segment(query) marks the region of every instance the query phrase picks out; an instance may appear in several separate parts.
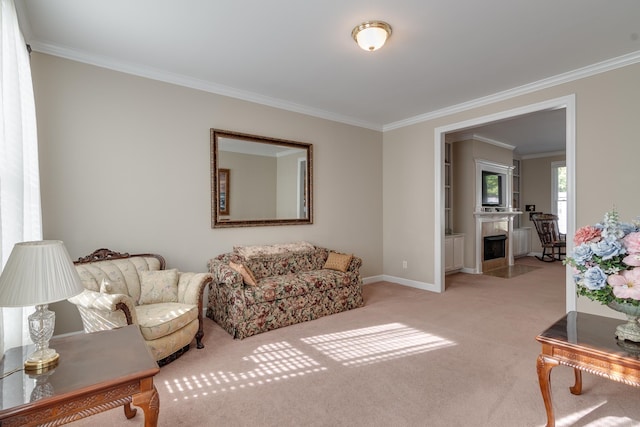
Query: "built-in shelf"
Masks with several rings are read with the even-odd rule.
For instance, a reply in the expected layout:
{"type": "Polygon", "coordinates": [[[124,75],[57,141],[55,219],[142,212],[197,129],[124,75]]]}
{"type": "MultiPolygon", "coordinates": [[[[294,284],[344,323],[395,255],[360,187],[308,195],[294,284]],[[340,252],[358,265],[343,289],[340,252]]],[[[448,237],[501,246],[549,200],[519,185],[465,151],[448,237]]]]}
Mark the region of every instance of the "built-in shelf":
{"type": "Polygon", "coordinates": [[[464,234],[450,234],[445,236],[445,272],[450,272],[462,269],[464,265],[464,234]]]}
{"type": "MultiPolygon", "coordinates": [[[[513,159],[512,187],[512,208],[515,210],[520,210],[521,208],[520,186],[521,168],[521,161],[518,159],[513,159]]],[[[514,228],[520,228],[521,224],[521,218],[518,216],[514,218],[514,222],[513,224],[514,228]]]]}
{"type": "MultiPolygon", "coordinates": [[[[524,227],[520,228],[514,228],[513,233],[513,257],[519,257],[528,255],[531,251],[531,247],[532,231],[531,227],[524,227]]],[[[517,215],[514,219],[514,225],[517,217],[519,219],[517,215]]]]}
{"type": "Polygon", "coordinates": [[[445,234],[451,234],[453,230],[453,211],[452,207],[453,203],[453,177],[452,150],[451,143],[445,143],[444,146],[444,203],[445,234]]]}

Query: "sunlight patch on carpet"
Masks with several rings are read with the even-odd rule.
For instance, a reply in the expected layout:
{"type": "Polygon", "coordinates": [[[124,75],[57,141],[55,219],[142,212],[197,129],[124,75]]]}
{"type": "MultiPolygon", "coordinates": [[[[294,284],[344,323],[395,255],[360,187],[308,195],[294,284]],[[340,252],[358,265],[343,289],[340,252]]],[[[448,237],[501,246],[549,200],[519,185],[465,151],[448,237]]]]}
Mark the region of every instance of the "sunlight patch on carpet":
{"type": "MultiPolygon", "coordinates": [[[[575,425],[578,421],[608,402],[605,400],[598,404],[590,407],[583,410],[574,412],[564,417],[558,418],[556,413],[556,418],[555,423],[556,427],[566,427],[575,425]]],[[[603,427],[616,427],[625,426],[629,424],[623,423],[622,419],[616,417],[620,422],[613,420],[608,420],[613,423],[601,424],[602,420],[598,420],[595,424],[586,424],[589,426],[596,427],[594,426],[603,427]]],[[[545,426],[546,423],[539,426],[541,427],[545,426]]],[[[606,418],[612,418],[611,416],[606,418]]]]}
{"type": "Polygon", "coordinates": [[[543,267],[530,266],[522,264],[515,264],[515,265],[497,268],[495,269],[483,272],[482,274],[501,278],[511,278],[519,276],[538,269],[543,267]]]}
{"type": "Polygon", "coordinates": [[[256,368],[245,372],[220,371],[163,381],[168,393],[174,396],[173,401],[192,399],[227,392],[231,392],[294,378],[310,374],[320,373],[328,369],[287,342],[278,342],[260,346],[250,355],[242,358],[242,360],[256,363],[256,368]]]}
{"type": "Polygon", "coordinates": [[[301,339],[304,343],[310,345],[327,356],[345,366],[359,366],[371,364],[427,352],[456,345],[453,341],[409,327],[401,323],[391,323],[377,326],[335,333],[320,335],[301,339]]]}
{"type": "Polygon", "coordinates": [[[376,326],[304,338],[298,348],[285,341],[272,343],[259,346],[247,356],[242,357],[243,361],[256,364],[254,368],[243,372],[221,371],[198,374],[165,380],[163,384],[173,401],[195,399],[227,392],[233,392],[323,372],[329,368],[311,357],[303,351],[304,345],[308,345],[336,362],[349,367],[367,365],[422,353],[456,345],[456,343],[434,335],[407,326],[401,323],[391,323],[376,326]]]}
{"type": "Polygon", "coordinates": [[[623,427],[636,426],[640,425],[638,421],[627,417],[610,416],[606,416],[585,425],[585,427],[623,427]]]}

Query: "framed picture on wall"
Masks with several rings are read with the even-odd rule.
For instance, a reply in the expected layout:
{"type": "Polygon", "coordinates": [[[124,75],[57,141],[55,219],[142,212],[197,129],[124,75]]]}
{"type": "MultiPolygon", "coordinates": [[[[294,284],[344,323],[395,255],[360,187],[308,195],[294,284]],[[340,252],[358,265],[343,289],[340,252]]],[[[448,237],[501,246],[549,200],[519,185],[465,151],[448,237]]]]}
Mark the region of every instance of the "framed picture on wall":
{"type": "Polygon", "coordinates": [[[230,171],[229,169],[218,169],[218,173],[219,197],[218,196],[219,204],[218,209],[220,215],[229,215],[230,213],[229,205],[230,171]]]}

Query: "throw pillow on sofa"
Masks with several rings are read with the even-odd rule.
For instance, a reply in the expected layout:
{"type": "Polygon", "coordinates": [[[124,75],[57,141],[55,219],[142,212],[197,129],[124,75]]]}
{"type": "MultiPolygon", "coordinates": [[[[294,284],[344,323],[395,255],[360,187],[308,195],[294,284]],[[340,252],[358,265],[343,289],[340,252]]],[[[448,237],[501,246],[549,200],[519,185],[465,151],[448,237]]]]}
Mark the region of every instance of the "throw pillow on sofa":
{"type": "Polygon", "coordinates": [[[148,304],[168,302],[178,302],[178,273],[177,269],[171,269],[169,270],[139,271],[140,279],[141,293],[140,295],[139,304],[148,304]]]}
{"type": "Polygon", "coordinates": [[[241,274],[245,283],[246,284],[252,286],[257,286],[257,282],[253,274],[249,268],[241,264],[238,264],[233,262],[229,262],[229,266],[234,270],[241,274]]]}
{"type": "Polygon", "coordinates": [[[329,252],[328,258],[324,265],[323,269],[330,269],[339,271],[346,272],[351,262],[353,256],[350,254],[344,254],[333,252],[329,252]]]}
{"type": "Polygon", "coordinates": [[[125,283],[118,281],[112,281],[106,277],[101,279],[100,288],[100,293],[109,294],[123,294],[128,295],[128,290],[125,283]]]}

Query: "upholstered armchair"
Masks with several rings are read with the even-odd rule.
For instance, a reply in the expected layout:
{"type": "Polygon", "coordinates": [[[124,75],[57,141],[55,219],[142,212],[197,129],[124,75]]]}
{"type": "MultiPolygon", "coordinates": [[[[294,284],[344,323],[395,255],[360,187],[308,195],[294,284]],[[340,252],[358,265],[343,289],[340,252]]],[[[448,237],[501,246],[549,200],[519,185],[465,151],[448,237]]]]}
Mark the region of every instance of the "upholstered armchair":
{"type": "Polygon", "coordinates": [[[165,261],[162,256],[155,254],[132,254],[115,252],[105,249],[100,249],[74,263],[85,288],[84,292],[68,300],[77,306],[81,316],[85,333],[113,329],[132,324],[138,325],[150,351],[160,365],[170,362],[186,351],[195,336],[197,349],[203,348],[203,290],[212,282],[212,276],[208,273],[182,273],[175,269],[165,270],[165,261]]]}

